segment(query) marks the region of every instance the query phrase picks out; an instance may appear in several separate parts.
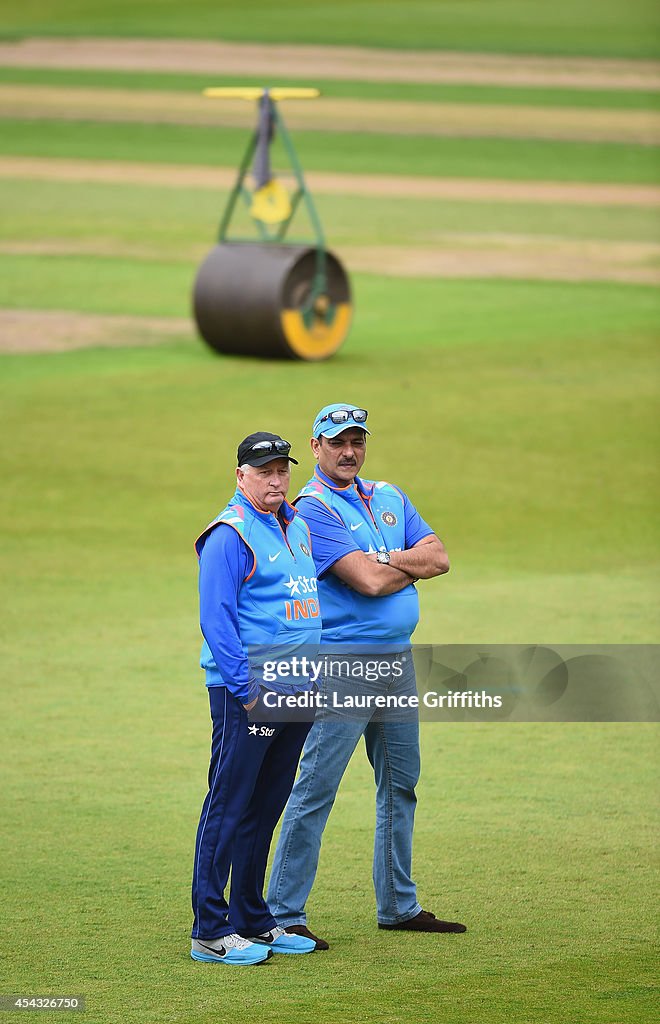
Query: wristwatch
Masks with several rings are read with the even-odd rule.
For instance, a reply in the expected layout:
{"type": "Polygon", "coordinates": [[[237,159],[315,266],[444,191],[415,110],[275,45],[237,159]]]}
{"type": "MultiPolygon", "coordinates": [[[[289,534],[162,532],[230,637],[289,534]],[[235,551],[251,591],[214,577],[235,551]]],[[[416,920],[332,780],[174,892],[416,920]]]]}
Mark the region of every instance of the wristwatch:
{"type": "Polygon", "coordinates": [[[390,553],[386,551],[378,551],[377,554],[376,561],[381,564],[390,564],[390,553]]]}

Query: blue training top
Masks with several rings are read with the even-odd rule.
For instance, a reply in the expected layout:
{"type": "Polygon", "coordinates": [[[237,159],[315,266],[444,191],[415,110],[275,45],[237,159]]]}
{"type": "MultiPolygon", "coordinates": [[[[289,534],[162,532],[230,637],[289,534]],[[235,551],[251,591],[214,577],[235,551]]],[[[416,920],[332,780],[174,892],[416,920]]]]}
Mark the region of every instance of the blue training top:
{"type": "MultiPolygon", "coordinates": [[[[292,653],[303,645],[319,645],[321,624],[316,575],[308,527],[292,506],[284,501],[277,515],[257,509],[238,489],[227,506],[199,537],[195,545],[200,561],[200,623],[204,639],[201,656],[208,686],[224,685],[244,704],[250,703],[258,694],[263,659],[292,653]]],[[[309,688],[309,681],[300,678],[281,685],[269,683],[269,688],[289,691],[309,688]]]]}
{"type": "Polygon", "coordinates": [[[406,495],[398,488],[384,481],[373,481],[356,478],[355,483],[343,487],[336,484],[317,467],[314,475],[293,501],[310,529],[323,621],[322,643],[408,644],[419,619],[419,604],[417,592],[413,584],[394,594],[378,597],[362,595],[340,580],[331,570],[335,562],[352,551],[374,552],[408,549],[434,532],[421,517],[406,495]]]}

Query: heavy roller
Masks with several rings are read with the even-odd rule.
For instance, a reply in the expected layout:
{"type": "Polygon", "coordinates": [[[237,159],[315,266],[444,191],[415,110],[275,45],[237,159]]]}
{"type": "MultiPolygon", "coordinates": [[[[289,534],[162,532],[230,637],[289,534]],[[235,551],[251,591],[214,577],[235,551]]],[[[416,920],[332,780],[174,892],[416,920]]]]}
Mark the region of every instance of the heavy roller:
{"type": "Polygon", "coordinates": [[[312,99],[321,95],[314,89],[208,88],[203,93],[211,98],[257,100],[258,122],[242,160],[219,227],[218,242],[199,267],[193,290],[194,317],[201,337],[218,353],[318,361],[331,357],[344,342],[350,326],[352,311],[350,283],[339,259],[326,249],[322,226],[277,102],[287,99],[312,99]],[[270,147],[276,132],[283,141],[296,186],[291,196],[271,170],[270,147]],[[301,203],[305,206],[315,237],[313,242],[286,241],[289,228],[301,203]],[[229,237],[230,226],[239,200],[244,201],[258,238],[229,237]],[[254,186],[247,184],[251,166],[254,186]]]}

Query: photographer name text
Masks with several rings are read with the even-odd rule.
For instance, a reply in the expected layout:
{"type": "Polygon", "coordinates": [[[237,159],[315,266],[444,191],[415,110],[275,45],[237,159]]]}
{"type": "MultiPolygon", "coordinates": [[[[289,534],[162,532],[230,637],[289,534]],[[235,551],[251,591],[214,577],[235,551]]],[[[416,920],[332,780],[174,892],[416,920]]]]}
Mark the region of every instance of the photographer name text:
{"type": "Polygon", "coordinates": [[[402,710],[418,708],[420,704],[428,708],[455,708],[498,709],[502,707],[503,699],[500,695],[489,694],[484,691],[448,691],[444,693],[429,691],[420,696],[416,694],[384,694],[362,693],[349,694],[336,692],[322,693],[318,691],[307,690],[293,694],[284,694],[272,691],[263,691],[262,696],[263,704],[270,709],[341,709],[345,710],[364,709],[395,709],[402,710]]]}

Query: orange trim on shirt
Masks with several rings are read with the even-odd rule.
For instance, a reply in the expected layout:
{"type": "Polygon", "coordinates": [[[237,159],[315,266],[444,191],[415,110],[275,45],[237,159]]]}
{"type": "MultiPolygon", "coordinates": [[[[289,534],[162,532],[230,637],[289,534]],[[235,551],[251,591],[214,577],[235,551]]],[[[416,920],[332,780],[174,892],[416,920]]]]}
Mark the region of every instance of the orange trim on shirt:
{"type": "MultiPolygon", "coordinates": [[[[340,515],[336,511],[326,504],[326,503],[320,496],[312,494],[302,495],[298,496],[293,500],[296,502],[301,498],[310,498],[318,501],[333,515],[342,523],[344,523],[340,515]]],[[[304,513],[302,514],[303,519],[304,521],[304,513]]],[[[309,526],[308,531],[309,533],[309,526]]]]}
{"type": "MultiPolygon", "coordinates": [[[[255,551],[249,543],[235,526],[227,521],[219,520],[211,526],[214,529],[221,525],[226,525],[235,531],[241,540],[249,549],[253,555],[254,563],[251,571],[243,580],[244,583],[248,581],[255,573],[257,566],[257,557],[255,551]]],[[[197,539],[196,543],[200,538],[206,534],[210,535],[212,531],[207,528],[197,539]]],[[[198,559],[202,556],[196,552],[198,559]]]]}

